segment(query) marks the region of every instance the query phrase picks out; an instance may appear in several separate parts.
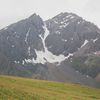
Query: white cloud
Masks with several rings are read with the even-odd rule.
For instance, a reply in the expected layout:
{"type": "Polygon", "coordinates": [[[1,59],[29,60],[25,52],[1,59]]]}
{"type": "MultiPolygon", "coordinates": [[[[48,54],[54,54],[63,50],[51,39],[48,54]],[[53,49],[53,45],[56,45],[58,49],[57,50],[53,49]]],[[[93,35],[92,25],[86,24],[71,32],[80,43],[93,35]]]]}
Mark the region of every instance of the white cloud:
{"type": "Polygon", "coordinates": [[[100,0],[88,0],[87,4],[85,5],[83,11],[82,11],[84,18],[85,18],[91,21],[100,27],[100,0]]]}
{"type": "Polygon", "coordinates": [[[97,10],[100,8],[99,5],[99,0],[83,0],[85,1],[79,0],[0,0],[0,28],[1,28],[12,23],[27,17],[34,13],[36,13],[40,15],[44,20],[49,18],[53,17],[61,12],[72,12],[77,14],[89,20],[94,22],[96,24],[100,26],[100,24],[98,20],[99,20],[100,14],[100,10],[97,10]],[[91,12],[94,11],[94,13],[91,12]],[[96,16],[93,15],[95,14],[96,16]]]}

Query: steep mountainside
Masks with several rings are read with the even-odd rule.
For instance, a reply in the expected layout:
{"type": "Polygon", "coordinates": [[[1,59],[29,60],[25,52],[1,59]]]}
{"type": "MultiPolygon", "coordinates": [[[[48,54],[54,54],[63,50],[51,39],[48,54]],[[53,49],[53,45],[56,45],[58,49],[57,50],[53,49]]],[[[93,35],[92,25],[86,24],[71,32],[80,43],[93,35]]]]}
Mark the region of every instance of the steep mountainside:
{"type": "Polygon", "coordinates": [[[61,13],[53,18],[48,20],[44,22],[41,18],[41,17],[35,14],[34,14],[28,18],[13,24],[1,30],[0,31],[0,74],[14,75],[26,77],[30,77],[44,79],[56,81],[61,81],[65,82],[68,81],[72,82],[77,83],[94,86],[98,86],[99,82],[98,84],[94,79],[95,78],[99,75],[100,71],[99,62],[99,55],[98,55],[100,48],[100,30],[98,27],[91,23],[86,21],[80,17],[72,13],[61,13]]]}

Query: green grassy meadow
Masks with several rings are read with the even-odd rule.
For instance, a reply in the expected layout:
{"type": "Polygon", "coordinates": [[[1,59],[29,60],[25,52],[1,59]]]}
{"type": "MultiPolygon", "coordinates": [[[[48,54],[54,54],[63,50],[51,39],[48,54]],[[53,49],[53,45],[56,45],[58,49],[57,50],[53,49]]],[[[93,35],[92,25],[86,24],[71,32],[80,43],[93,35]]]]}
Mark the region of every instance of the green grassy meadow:
{"type": "Polygon", "coordinates": [[[0,100],[100,100],[100,89],[93,88],[89,87],[81,86],[78,84],[63,83],[53,82],[41,80],[35,80],[26,78],[22,78],[9,76],[0,76],[0,100]]]}

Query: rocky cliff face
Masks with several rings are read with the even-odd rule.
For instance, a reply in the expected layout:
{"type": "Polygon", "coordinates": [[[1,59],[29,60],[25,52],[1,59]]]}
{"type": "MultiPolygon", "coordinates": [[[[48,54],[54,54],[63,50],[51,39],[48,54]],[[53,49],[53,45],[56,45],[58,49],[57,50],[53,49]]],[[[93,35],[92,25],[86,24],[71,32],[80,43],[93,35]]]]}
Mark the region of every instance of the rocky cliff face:
{"type": "Polygon", "coordinates": [[[48,20],[44,22],[43,21],[40,16],[34,14],[28,18],[13,24],[1,30],[0,31],[0,73],[2,74],[15,75],[20,76],[37,78],[50,80],[57,81],[61,81],[66,82],[66,81],[83,84],[89,85],[96,86],[97,84],[93,78],[95,78],[100,72],[99,61],[98,61],[99,57],[97,57],[97,52],[99,52],[100,48],[100,30],[98,27],[91,23],[86,21],[80,17],[72,13],[61,13],[53,18],[48,20]],[[96,63],[97,60],[98,64],[97,68],[92,66],[96,66],[96,63]],[[93,63],[91,66],[89,64],[93,63]],[[96,56],[96,62],[95,60],[94,62],[96,56]]]}

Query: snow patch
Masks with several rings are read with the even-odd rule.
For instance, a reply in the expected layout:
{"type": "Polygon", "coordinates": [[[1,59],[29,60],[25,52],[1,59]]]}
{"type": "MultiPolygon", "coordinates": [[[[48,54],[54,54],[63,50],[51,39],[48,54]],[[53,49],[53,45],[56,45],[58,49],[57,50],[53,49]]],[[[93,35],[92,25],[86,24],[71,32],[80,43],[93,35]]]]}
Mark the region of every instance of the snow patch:
{"type": "Polygon", "coordinates": [[[71,57],[70,62],[73,62],[72,58],[71,57]]]}
{"type": "Polygon", "coordinates": [[[12,48],[16,47],[14,46],[16,45],[12,45],[12,48]]]}
{"type": "Polygon", "coordinates": [[[64,28],[70,24],[68,23],[64,23],[63,25],[59,26],[60,29],[64,28]]]}
{"type": "Polygon", "coordinates": [[[94,52],[95,55],[100,55],[100,51],[95,51],[97,52],[94,52]]]}
{"type": "Polygon", "coordinates": [[[68,22],[68,19],[62,19],[64,20],[59,23],[63,24],[65,23],[68,22]]]}
{"type": "Polygon", "coordinates": [[[56,34],[60,35],[61,33],[58,31],[56,31],[56,34]]]}
{"type": "Polygon", "coordinates": [[[81,22],[78,22],[79,25],[81,22]]]}
{"type": "Polygon", "coordinates": [[[22,65],[26,64],[25,63],[24,59],[22,62],[22,65]]]}
{"type": "Polygon", "coordinates": [[[46,52],[40,51],[35,50],[35,51],[37,55],[37,57],[35,61],[33,57],[32,61],[35,63],[40,63],[45,64],[46,62],[53,63],[59,62],[59,63],[65,60],[66,59],[67,59],[71,56],[73,56],[73,54],[69,54],[66,58],[64,55],[60,55],[58,56],[54,55],[50,52],[46,50],[44,51],[46,52]]]}
{"type": "Polygon", "coordinates": [[[89,41],[87,40],[85,40],[81,47],[81,48],[85,46],[89,41]]]}
{"type": "Polygon", "coordinates": [[[25,42],[28,43],[28,40],[27,42],[30,31],[30,27],[27,33],[26,32],[25,42]]]}
{"type": "Polygon", "coordinates": [[[59,23],[55,20],[54,19],[54,23],[58,24],[59,23]]]}
{"type": "Polygon", "coordinates": [[[73,19],[74,17],[75,16],[71,16],[70,19],[73,19]]]}
{"type": "Polygon", "coordinates": [[[67,18],[72,17],[72,15],[68,15],[68,16],[65,17],[67,18]]]}
{"type": "Polygon", "coordinates": [[[94,39],[93,40],[94,44],[98,39],[98,38],[94,39]]]}
{"type": "Polygon", "coordinates": [[[28,63],[33,63],[31,59],[25,59],[25,62],[28,63]]]}
{"type": "Polygon", "coordinates": [[[65,17],[64,16],[63,20],[67,20],[68,22],[69,19],[73,19],[75,17],[71,15],[69,15],[65,17]]]}
{"type": "Polygon", "coordinates": [[[89,78],[89,75],[86,75],[87,78],[89,78]]]}
{"type": "Polygon", "coordinates": [[[66,56],[67,59],[72,56],[73,56],[73,53],[69,53],[67,57],[66,56]]]}
{"type": "Polygon", "coordinates": [[[73,38],[70,39],[73,41],[73,38]]]}
{"type": "Polygon", "coordinates": [[[30,56],[31,55],[30,50],[32,48],[28,47],[28,55],[30,56]]]}
{"type": "Polygon", "coordinates": [[[67,42],[67,40],[63,39],[62,40],[62,41],[67,42]]]}
{"type": "Polygon", "coordinates": [[[21,62],[18,61],[14,61],[15,64],[19,64],[21,62]]]}

